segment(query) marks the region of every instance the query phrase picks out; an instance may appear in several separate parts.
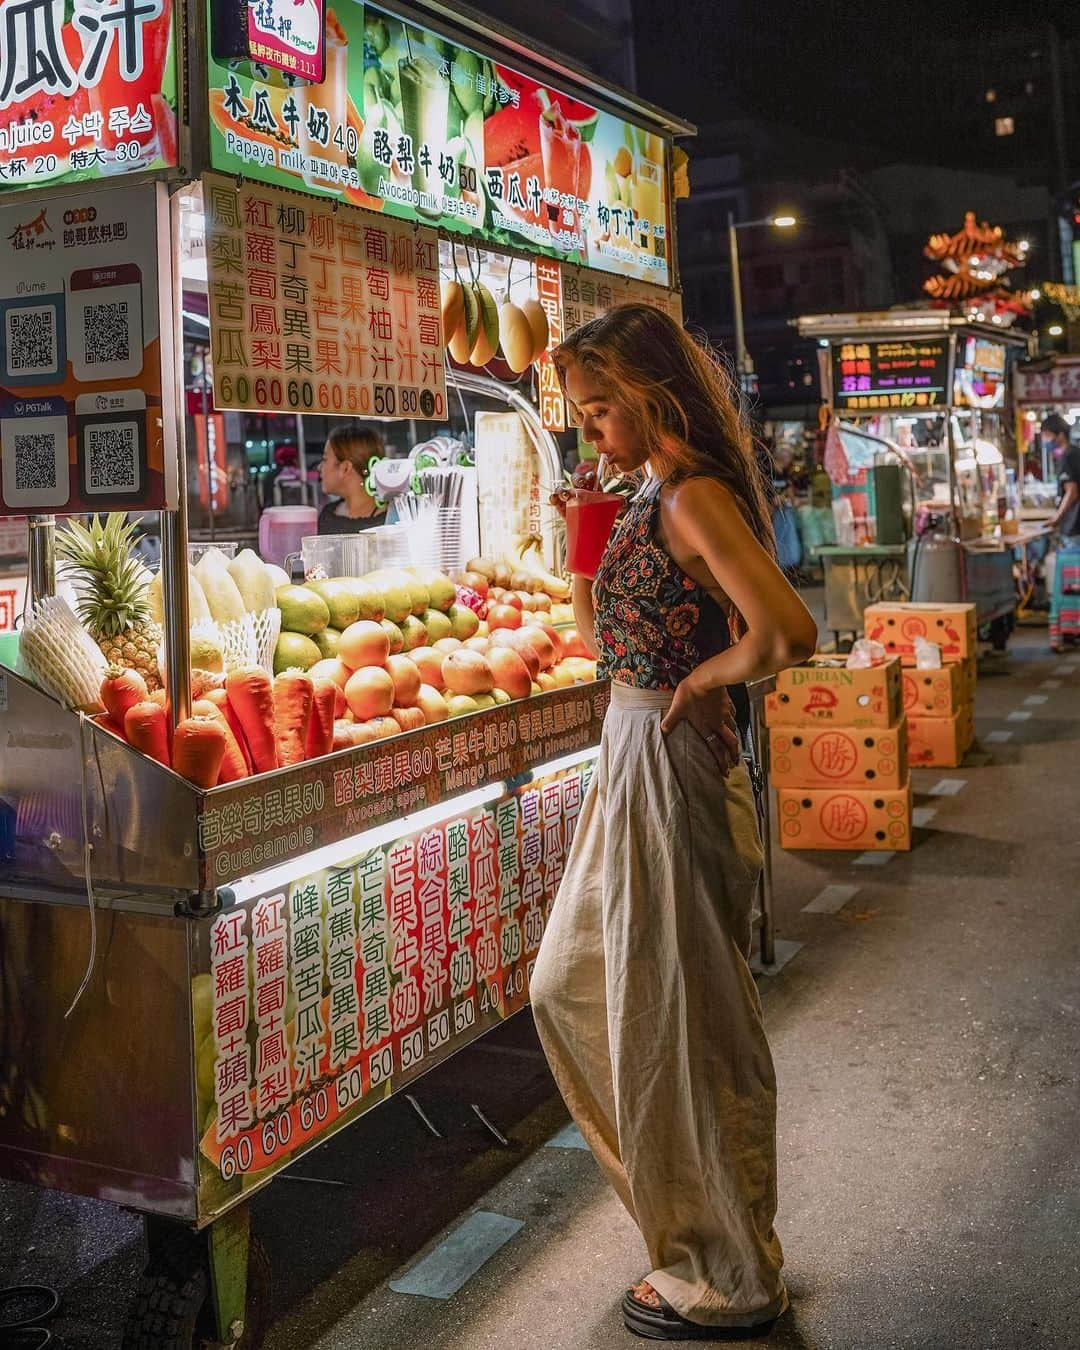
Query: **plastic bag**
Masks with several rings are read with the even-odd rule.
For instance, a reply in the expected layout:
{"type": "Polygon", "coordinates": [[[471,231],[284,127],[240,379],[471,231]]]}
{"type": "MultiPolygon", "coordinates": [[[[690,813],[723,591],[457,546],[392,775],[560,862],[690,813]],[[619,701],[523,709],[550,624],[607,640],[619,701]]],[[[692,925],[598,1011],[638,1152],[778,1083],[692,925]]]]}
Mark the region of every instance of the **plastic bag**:
{"type": "Polygon", "coordinates": [[[914,644],[915,664],[918,669],[940,669],[942,665],[940,645],[929,641],[921,637],[915,637],[914,644]]]}
{"type": "Polygon", "coordinates": [[[885,660],[887,656],[886,648],[880,643],[873,640],[863,638],[856,640],[847,656],[846,666],[850,669],[867,669],[879,664],[885,660]]]}

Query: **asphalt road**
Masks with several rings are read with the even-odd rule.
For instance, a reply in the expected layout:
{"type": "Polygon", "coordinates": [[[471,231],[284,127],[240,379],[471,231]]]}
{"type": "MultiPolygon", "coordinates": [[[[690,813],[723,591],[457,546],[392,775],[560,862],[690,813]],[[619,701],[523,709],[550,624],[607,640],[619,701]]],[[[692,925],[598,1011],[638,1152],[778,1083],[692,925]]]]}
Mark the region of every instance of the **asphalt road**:
{"type": "MultiPolygon", "coordinates": [[[[1020,633],[1007,656],[984,663],[978,698],[978,749],[961,770],[923,771],[914,777],[921,824],[913,851],[878,866],[854,865],[850,855],[780,855],[776,870],[780,935],[799,948],[784,967],[760,980],[780,1084],[780,1216],[793,1307],[766,1342],[783,1350],[969,1349],[1073,1350],[1080,1342],[1080,764],[1080,658],[1052,659],[1041,635],[1020,633]],[[856,888],[833,914],[803,911],[829,884],[856,888]],[[944,779],[960,787],[934,795],[944,779]]],[[[416,1084],[415,1096],[442,1137],[433,1136],[407,1101],[395,1098],[318,1151],[253,1201],[253,1226],[268,1248],[274,1271],[273,1326],[266,1349],[435,1350],[616,1350],[639,1343],[622,1328],[617,1307],[624,1287],[647,1268],[639,1238],[572,1135],[556,1136],[566,1123],[525,1013],[416,1084]],[[490,1257],[450,1297],[437,1297],[466,1269],[490,1249],[490,1257]],[[508,1139],[501,1147],[470,1109],[475,1102],[508,1139]]],[[[55,1344],[80,1350],[115,1348],[142,1257],[139,1222],[115,1208],[0,1183],[0,1274],[57,1284],[65,1296],[55,1344]]]]}

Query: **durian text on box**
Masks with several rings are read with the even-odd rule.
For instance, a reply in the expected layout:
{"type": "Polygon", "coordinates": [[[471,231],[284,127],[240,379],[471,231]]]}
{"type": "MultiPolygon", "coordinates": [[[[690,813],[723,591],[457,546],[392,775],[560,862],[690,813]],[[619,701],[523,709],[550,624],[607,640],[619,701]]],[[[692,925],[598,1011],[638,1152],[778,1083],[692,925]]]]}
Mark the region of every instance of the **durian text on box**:
{"type": "Polygon", "coordinates": [[[843,657],[832,657],[818,654],[805,664],[782,671],[776,678],[776,690],[766,699],[766,721],[769,726],[810,726],[824,724],[854,728],[895,726],[903,713],[900,662],[894,658],[865,669],[847,668],[843,657]]]}

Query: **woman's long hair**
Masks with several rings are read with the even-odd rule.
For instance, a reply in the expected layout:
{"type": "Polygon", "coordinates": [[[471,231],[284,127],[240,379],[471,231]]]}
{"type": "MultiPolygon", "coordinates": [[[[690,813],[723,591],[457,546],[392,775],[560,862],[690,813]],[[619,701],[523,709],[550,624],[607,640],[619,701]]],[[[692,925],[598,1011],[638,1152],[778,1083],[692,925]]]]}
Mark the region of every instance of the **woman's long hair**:
{"type": "Polygon", "coordinates": [[[642,438],[658,476],[673,482],[693,476],[711,476],[723,483],[733,495],[754,534],[771,555],[775,555],[775,540],[761,475],[754,456],[752,435],[740,409],[740,398],[731,377],[711,352],[700,346],[667,314],[643,304],[624,304],[573,331],[554,351],[553,358],[565,391],[565,368],[573,362],[588,370],[623,409],[642,438]]]}

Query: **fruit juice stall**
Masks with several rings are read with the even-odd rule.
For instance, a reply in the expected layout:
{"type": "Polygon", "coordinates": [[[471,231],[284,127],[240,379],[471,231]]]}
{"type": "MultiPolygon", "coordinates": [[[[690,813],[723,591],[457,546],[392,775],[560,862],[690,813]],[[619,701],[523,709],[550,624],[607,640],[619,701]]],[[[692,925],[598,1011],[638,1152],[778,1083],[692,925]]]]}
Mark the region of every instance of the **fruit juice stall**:
{"type": "Polygon", "coordinates": [[[155,5],[102,15],[0,0],[6,44],[0,54],[0,521],[29,520],[27,614],[0,650],[0,1175],[122,1204],[146,1215],[149,1259],[124,1337],[126,1346],[256,1346],[267,1313],[266,1261],[249,1237],[247,1199],[299,1156],[525,1005],[531,968],[589,779],[609,693],[570,628],[558,538],[539,505],[561,470],[557,440],[568,419],[548,353],[563,331],[627,297],[678,310],[670,225],[671,134],[688,128],[464,15],[455,33],[432,8],[344,4],[340,9],[155,5]],[[193,473],[200,421],[253,410],[267,417],[375,420],[428,450],[404,470],[413,504],[456,472],[474,495],[477,550],[462,527],[432,555],[375,553],[376,568],[322,566],[313,552],[292,575],[234,541],[188,551],[189,495],[218,492],[213,455],[203,482],[193,473]],[[186,398],[184,334],[201,317],[206,337],[199,404],[186,398]],[[138,535],[148,512],[159,520],[161,571],[146,571],[138,535]],[[439,442],[466,439],[470,464],[440,459],[439,442]]]}
{"type": "Polygon", "coordinates": [[[1015,448],[1007,418],[1012,365],[1027,350],[1027,337],[937,309],[804,316],[797,320],[799,335],[816,339],[823,350],[823,378],[834,417],[824,463],[832,481],[838,543],[821,550],[826,570],[826,626],[836,632],[861,632],[865,606],[882,600],[974,601],[982,633],[1003,647],[1016,617],[1018,568],[1023,569],[1026,548],[1040,533],[1020,521],[1015,448]]]}

